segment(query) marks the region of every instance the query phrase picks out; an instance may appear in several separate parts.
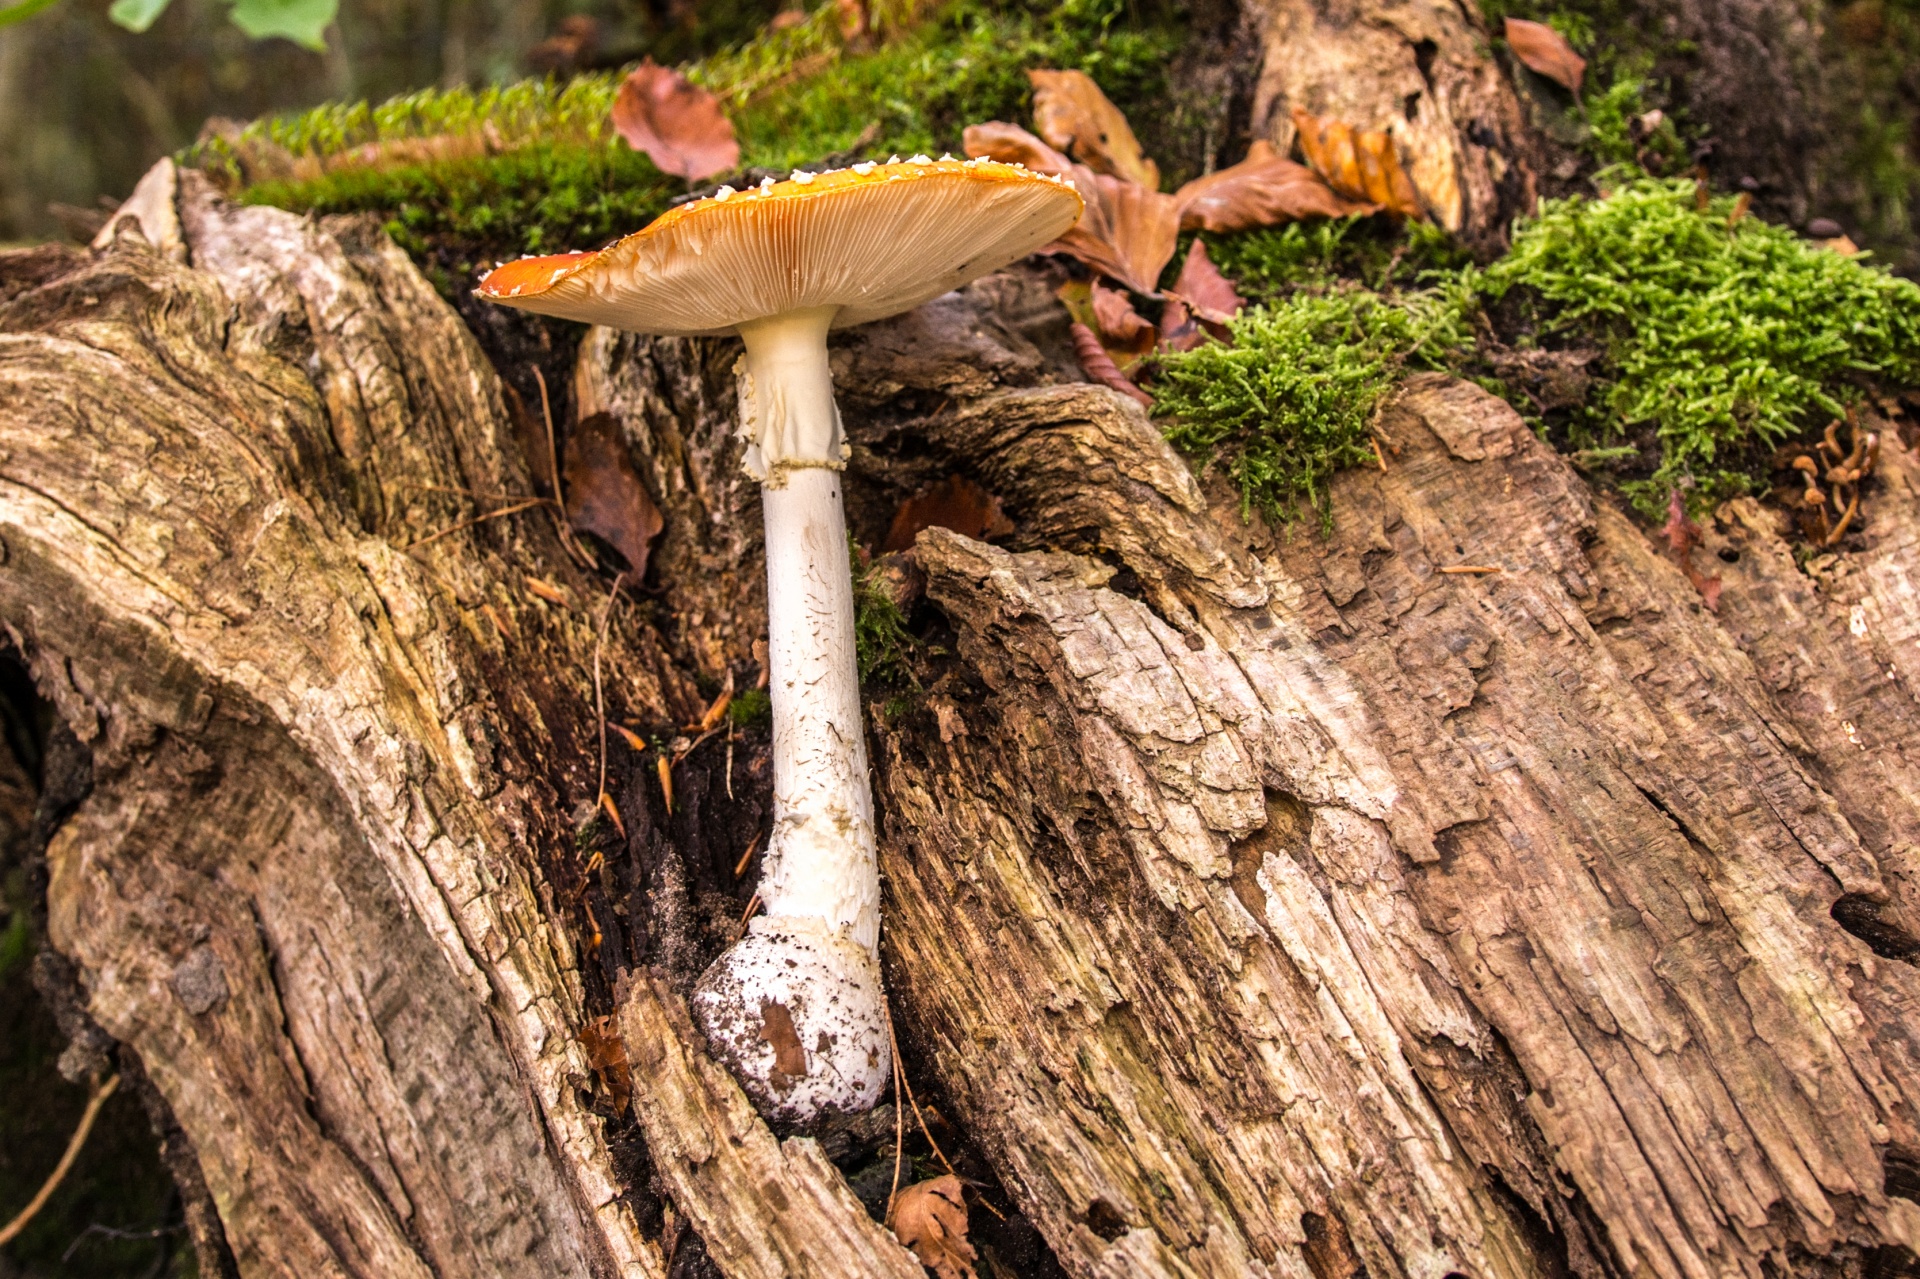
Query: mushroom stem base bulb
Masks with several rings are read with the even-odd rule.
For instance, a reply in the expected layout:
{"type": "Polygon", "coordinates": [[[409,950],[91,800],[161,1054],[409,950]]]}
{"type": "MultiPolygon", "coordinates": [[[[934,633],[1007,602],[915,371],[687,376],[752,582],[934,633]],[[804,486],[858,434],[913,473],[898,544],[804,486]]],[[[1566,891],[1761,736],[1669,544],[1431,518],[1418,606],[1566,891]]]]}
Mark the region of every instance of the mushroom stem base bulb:
{"type": "Polygon", "coordinates": [[[760,916],[751,922],[748,935],[717,959],[700,978],[691,1001],[691,1012],[707,1039],[710,1053],[726,1064],[762,1113],[777,1120],[800,1123],[827,1112],[858,1112],[871,1108],[883,1097],[892,1069],[879,965],[872,951],[822,921],[804,917],[760,916]]]}

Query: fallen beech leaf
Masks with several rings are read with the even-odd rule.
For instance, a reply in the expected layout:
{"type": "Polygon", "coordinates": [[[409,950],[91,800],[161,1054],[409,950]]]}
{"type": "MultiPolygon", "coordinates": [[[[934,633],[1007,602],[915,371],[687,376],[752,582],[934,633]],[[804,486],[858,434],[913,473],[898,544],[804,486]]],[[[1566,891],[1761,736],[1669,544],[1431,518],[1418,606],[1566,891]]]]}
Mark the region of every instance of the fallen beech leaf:
{"type": "Polygon", "coordinates": [[[1097,276],[1089,280],[1068,280],[1055,293],[1067,310],[1071,321],[1084,325],[1093,332],[1104,350],[1120,372],[1125,374],[1154,350],[1159,335],[1154,326],[1134,311],[1126,293],[1105,287],[1097,276]],[[1138,322],[1137,326],[1128,320],[1129,315],[1138,322]]]}
{"type": "Polygon", "coordinates": [[[931,527],[945,528],[979,541],[1011,534],[1015,530],[997,498],[966,477],[955,474],[932,488],[902,503],[898,509],[883,543],[883,554],[911,549],[918,532],[931,527]]]}
{"type": "Polygon", "coordinates": [[[1860,251],[1857,245],[1847,236],[1843,234],[1839,236],[1816,241],[1819,247],[1838,254],[1849,257],[1857,255],[1860,251]]]}
{"type": "Polygon", "coordinates": [[[977,1252],[967,1240],[969,1225],[962,1185],[956,1176],[949,1174],[906,1187],[894,1202],[889,1221],[896,1236],[939,1279],[973,1279],[977,1252]]]}
{"type": "Polygon", "coordinates": [[[1210,260],[1203,240],[1194,239],[1172,291],[1183,305],[1200,319],[1216,325],[1224,325],[1245,305],[1233,285],[1210,260]]]}
{"type": "Polygon", "coordinates": [[[1174,196],[1180,209],[1180,230],[1202,230],[1224,234],[1316,216],[1336,217],[1377,211],[1374,204],[1350,200],[1333,190],[1322,177],[1306,166],[1277,155],[1265,140],[1257,140],[1241,163],[1184,184],[1174,196]]]}
{"type": "Polygon", "coordinates": [[[1067,254],[1139,293],[1156,293],[1159,276],[1177,247],[1180,219],[1177,198],[1079,165],[1024,129],[1001,121],[967,127],[963,136],[963,148],[970,157],[1022,164],[1036,171],[1070,177],[1087,206],[1076,226],[1039,252],[1067,254]]]}
{"type": "Polygon", "coordinates": [[[776,1091],[784,1091],[807,1073],[807,1055],[785,1004],[769,1001],[761,1006],[762,1023],[759,1038],[773,1047],[776,1059],[768,1080],[776,1091]]]}
{"type": "Polygon", "coordinates": [[[966,126],[963,132],[963,151],[971,158],[983,158],[1002,163],[1017,163],[1037,172],[1059,176],[1071,176],[1076,166],[1070,158],[1020,126],[998,121],[966,126]]]}
{"type": "Polygon", "coordinates": [[[644,577],[652,540],[664,527],[663,517],[642,484],[611,414],[600,413],[583,420],[568,434],[563,469],[566,486],[566,513],[573,528],[602,538],[626,559],[633,579],[644,577]]]}
{"type": "Polygon", "coordinates": [[[1710,612],[1717,612],[1722,583],[1719,577],[1707,577],[1694,567],[1691,554],[1701,541],[1701,528],[1687,516],[1680,489],[1671,492],[1667,522],[1662,530],[1671,556],[1703,598],[1703,603],[1710,612]]]}
{"type": "Polygon", "coordinates": [[[1336,192],[1352,199],[1370,201],[1386,210],[1420,220],[1425,216],[1416,192],[1401,163],[1391,136],[1383,131],[1356,131],[1349,124],[1330,117],[1318,117],[1296,107],[1291,114],[1307,161],[1336,192]]]}
{"type": "Polygon", "coordinates": [[[1586,62],[1560,33],[1546,24],[1509,17],[1505,19],[1505,38],[1518,59],[1530,69],[1579,95],[1582,84],[1586,62]]]}
{"type": "Polygon", "coordinates": [[[1176,297],[1170,297],[1163,310],[1159,328],[1161,349],[1180,353],[1191,350],[1207,341],[1207,331],[1202,328],[1185,305],[1176,297]]]}
{"type": "Polygon", "coordinates": [[[1085,324],[1074,322],[1071,326],[1071,334],[1078,362],[1090,380],[1109,387],[1135,400],[1145,407],[1151,407],[1152,398],[1122,373],[1100,342],[1098,335],[1085,324]]]}
{"type": "Polygon", "coordinates": [[[1159,277],[1178,245],[1179,209],[1175,198],[1110,176],[1088,173],[1089,182],[1075,182],[1087,205],[1079,222],[1052,245],[1041,250],[1065,252],[1139,293],[1157,293],[1159,277]]]}
{"type": "Polygon", "coordinates": [[[587,1055],[588,1063],[611,1101],[617,1114],[625,1114],[632,1095],[630,1066],[628,1056],[612,1016],[603,1016],[589,1021],[581,1029],[580,1042],[587,1055]]]}
{"type": "Polygon", "coordinates": [[[627,76],[620,88],[610,115],[615,128],[632,147],[647,154],[662,172],[694,183],[739,166],[740,152],[732,126],[713,94],[692,84],[677,71],[659,66],[649,58],[627,76]]]}
{"type": "Polygon", "coordinates": [[[1138,313],[1125,293],[1104,287],[1098,280],[1091,283],[1089,301],[1098,334],[1108,348],[1130,348],[1144,341],[1149,348],[1153,340],[1153,325],[1138,313]]]}
{"type": "Polygon", "coordinates": [[[1096,171],[1157,191],[1161,180],[1156,164],[1145,156],[1125,117],[1090,77],[1081,71],[1028,70],[1028,76],[1034,88],[1033,112],[1036,131],[1046,142],[1096,171]]]}

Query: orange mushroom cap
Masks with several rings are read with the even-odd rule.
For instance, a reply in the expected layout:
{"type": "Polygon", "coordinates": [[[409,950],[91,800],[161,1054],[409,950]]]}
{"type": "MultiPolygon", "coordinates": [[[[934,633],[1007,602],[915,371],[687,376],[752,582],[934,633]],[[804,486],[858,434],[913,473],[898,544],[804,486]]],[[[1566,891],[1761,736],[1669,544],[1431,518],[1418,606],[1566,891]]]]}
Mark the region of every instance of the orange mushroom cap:
{"type": "Polygon", "coordinates": [[[500,266],[479,282],[478,296],[537,313],[647,333],[688,336],[726,333],[745,323],[806,308],[837,307],[836,328],[895,315],[1028,254],[1067,231],[1079,218],[1084,203],[1068,182],[1011,164],[916,157],[909,162],[872,163],[719,193],[669,210],[643,229],[597,252],[527,258],[500,266]]]}

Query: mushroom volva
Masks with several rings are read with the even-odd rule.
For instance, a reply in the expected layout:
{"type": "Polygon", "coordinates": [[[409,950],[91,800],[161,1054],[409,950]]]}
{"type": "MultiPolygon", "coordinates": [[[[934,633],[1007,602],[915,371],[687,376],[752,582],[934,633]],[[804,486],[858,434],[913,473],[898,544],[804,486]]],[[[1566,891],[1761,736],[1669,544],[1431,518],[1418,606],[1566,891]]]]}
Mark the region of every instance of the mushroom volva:
{"type": "Polygon", "coordinates": [[[879,894],[873,812],[855,661],[854,614],[840,476],[848,453],[828,371],[828,330],[890,317],[1016,260],[1069,230],[1084,207],[1070,183],[1010,164],[915,157],[906,162],[870,163],[717,193],[671,210],[644,229],[598,252],[529,258],[501,266],[480,282],[479,296],[529,311],[657,335],[740,335],[745,345],[739,392],[745,470],[763,485],[773,740],[774,818],[759,893],[767,911],[700,977],[692,1009],[712,1045],[764,1111],[789,1121],[870,1107],[883,1095],[891,1063],[878,960],[879,894]]]}

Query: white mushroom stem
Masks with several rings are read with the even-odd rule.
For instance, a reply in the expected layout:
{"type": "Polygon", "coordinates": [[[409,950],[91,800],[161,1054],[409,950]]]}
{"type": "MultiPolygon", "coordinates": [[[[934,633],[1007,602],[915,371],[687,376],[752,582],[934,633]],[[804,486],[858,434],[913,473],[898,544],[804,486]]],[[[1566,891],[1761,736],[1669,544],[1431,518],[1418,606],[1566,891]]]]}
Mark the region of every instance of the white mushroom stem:
{"type": "Polygon", "coordinates": [[[759,893],[770,915],[812,917],[847,930],[856,942],[872,951],[878,944],[878,884],[873,816],[856,668],[853,597],[839,472],[821,467],[788,470],[784,485],[763,488],[768,580],[769,666],[772,705],[774,822],[759,893]]]}
{"type": "Polygon", "coordinates": [[[746,470],[762,481],[768,575],[769,667],[773,725],[774,823],[759,892],[767,912],[703,975],[693,1003],[712,1045],[761,1104],[783,1118],[802,1120],[826,1110],[865,1110],[882,1096],[890,1065],[877,955],[879,925],[877,860],[855,652],[854,609],[840,477],[847,451],[832,393],[825,338],[836,309],[814,308],[745,325],[741,394],[746,470]]]}

